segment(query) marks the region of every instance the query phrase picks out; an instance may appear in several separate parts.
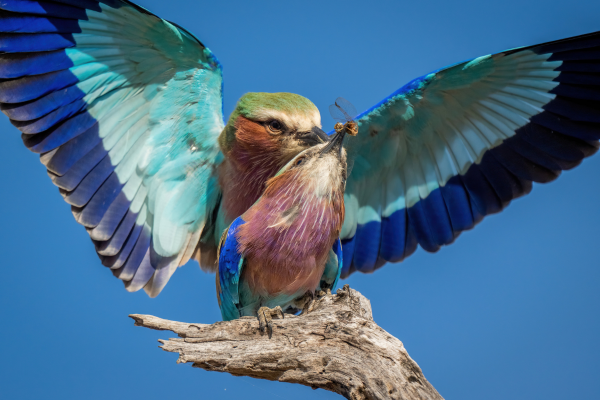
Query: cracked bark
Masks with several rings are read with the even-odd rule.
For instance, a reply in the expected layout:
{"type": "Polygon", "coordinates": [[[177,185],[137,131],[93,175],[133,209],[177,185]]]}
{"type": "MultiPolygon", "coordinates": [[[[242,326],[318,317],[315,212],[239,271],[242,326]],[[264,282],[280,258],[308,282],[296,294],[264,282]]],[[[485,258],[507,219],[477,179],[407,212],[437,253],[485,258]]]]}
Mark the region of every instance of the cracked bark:
{"type": "Polygon", "coordinates": [[[273,335],[271,339],[259,331],[257,318],[246,317],[227,322],[218,322],[213,325],[170,321],[147,315],[130,314],[136,325],[158,330],[170,330],[180,337],[160,341],[162,350],[179,353],[178,363],[193,363],[192,366],[211,371],[227,372],[233,375],[295,383],[331,391],[353,400],[392,399],[415,400],[443,399],[426,379],[417,363],[410,358],[401,341],[386,332],[373,321],[370,303],[368,299],[346,285],[334,295],[327,295],[317,300],[300,316],[286,315],[285,319],[273,319],[273,335]]]}

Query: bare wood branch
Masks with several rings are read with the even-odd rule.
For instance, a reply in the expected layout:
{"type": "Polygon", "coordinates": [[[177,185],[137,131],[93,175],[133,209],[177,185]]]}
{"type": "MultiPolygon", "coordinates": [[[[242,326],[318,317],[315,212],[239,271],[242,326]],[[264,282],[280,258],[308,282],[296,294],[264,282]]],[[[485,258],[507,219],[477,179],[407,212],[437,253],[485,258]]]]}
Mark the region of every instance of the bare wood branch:
{"type": "Polygon", "coordinates": [[[425,378],[419,366],[410,358],[401,341],[386,332],[373,321],[370,301],[347,285],[335,295],[327,295],[317,300],[300,316],[286,315],[285,319],[273,320],[273,335],[270,339],[259,331],[257,319],[249,317],[227,322],[218,322],[211,325],[170,321],[147,315],[130,315],[135,321],[136,325],[158,330],[170,330],[180,337],[161,341],[163,350],[179,353],[178,363],[192,363],[196,367],[211,371],[227,372],[236,375],[295,383],[336,392],[351,400],[397,399],[408,400],[421,399],[426,400],[443,399],[425,378]]]}

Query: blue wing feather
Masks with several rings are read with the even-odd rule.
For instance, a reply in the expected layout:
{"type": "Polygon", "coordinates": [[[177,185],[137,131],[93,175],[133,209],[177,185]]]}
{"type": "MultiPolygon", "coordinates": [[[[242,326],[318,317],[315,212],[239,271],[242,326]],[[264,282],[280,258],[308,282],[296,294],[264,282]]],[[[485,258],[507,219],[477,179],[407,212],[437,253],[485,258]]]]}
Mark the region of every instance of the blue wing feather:
{"type": "Polygon", "coordinates": [[[342,277],[356,270],[370,272],[386,261],[400,261],[415,251],[417,243],[427,251],[436,251],[442,246],[452,243],[462,231],[473,228],[484,216],[499,212],[513,200],[530,192],[533,182],[549,182],[557,178],[562,170],[573,168],[598,150],[600,127],[598,65],[600,58],[600,32],[481,57],[442,69],[413,80],[358,117],[359,137],[348,142],[348,153],[353,167],[346,189],[346,218],[342,232],[345,261],[342,277]]]}
{"type": "Polygon", "coordinates": [[[223,320],[227,321],[239,318],[240,314],[238,309],[239,303],[239,283],[244,261],[243,255],[238,252],[239,247],[236,235],[238,227],[246,222],[239,216],[230,226],[228,229],[223,242],[220,246],[218,269],[217,294],[222,315],[223,320]]]}
{"type": "Polygon", "coordinates": [[[0,33],[0,51],[7,53],[41,52],[62,49],[75,46],[75,41],[72,34],[52,34],[48,33],[23,35],[15,33],[0,33]]]}

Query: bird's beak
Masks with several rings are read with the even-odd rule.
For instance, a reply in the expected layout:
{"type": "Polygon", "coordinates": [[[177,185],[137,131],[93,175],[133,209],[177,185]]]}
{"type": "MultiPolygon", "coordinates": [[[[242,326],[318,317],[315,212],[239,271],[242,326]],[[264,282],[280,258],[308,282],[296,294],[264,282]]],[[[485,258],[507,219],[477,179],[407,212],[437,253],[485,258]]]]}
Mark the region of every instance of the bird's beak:
{"type": "Polygon", "coordinates": [[[342,151],[342,146],[343,140],[347,129],[342,129],[341,131],[337,132],[329,142],[321,149],[320,154],[323,155],[330,152],[338,152],[335,154],[341,155],[342,151]]]}
{"type": "Polygon", "coordinates": [[[309,146],[313,146],[318,144],[325,143],[329,141],[329,137],[324,131],[317,127],[313,127],[311,131],[305,132],[299,132],[296,136],[299,141],[305,145],[309,146]]]}

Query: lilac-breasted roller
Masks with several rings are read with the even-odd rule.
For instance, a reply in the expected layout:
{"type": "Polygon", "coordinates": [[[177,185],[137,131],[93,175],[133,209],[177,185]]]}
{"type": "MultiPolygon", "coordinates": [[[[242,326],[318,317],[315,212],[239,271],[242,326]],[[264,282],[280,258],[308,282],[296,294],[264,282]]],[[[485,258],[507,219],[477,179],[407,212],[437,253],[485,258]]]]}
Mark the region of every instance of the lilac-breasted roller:
{"type": "Polygon", "coordinates": [[[223,319],[229,320],[258,314],[262,331],[270,324],[271,314],[270,307],[282,314],[289,309],[297,310],[303,308],[303,299],[317,291],[329,291],[336,286],[342,267],[342,251],[339,237],[344,218],[344,191],[347,178],[346,153],[342,146],[346,129],[341,129],[329,142],[317,145],[305,150],[293,159],[272,178],[267,181],[264,192],[254,205],[234,221],[224,233],[219,246],[219,254],[217,280],[217,293],[223,319]]]}
{"type": "MultiPolygon", "coordinates": [[[[223,113],[221,65],[211,51],[186,30],[126,0],[67,0],[33,1],[5,0],[0,3],[0,108],[22,132],[24,144],[39,156],[76,218],[87,230],[104,265],[123,281],[128,291],[143,289],[151,296],[157,296],[176,269],[194,257],[204,269],[215,270],[217,249],[222,233],[262,196],[266,183],[300,153],[329,140],[321,129],[319,110],[307,99],[291,93],[251,93],[242,97],[225,125],[223,113]]],[[[531,191],[532,182],[549,182],[596,151],[600,134],[599,94],[600,32],[484,56],[447,67],[415,79],[357,117],[359,136],[347,142],[348,174],[344,196],[345,215],[340,233],[343,256],[342,278],[355,271],[370,272],[388,262],[399,262],[414,252],[418,245],[431,253],[452,242],[462,231],[473,228],[484,216],[501,211],[514,199],[531,191]]]]}

